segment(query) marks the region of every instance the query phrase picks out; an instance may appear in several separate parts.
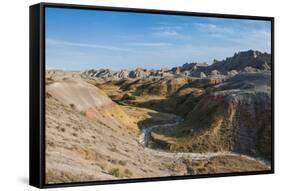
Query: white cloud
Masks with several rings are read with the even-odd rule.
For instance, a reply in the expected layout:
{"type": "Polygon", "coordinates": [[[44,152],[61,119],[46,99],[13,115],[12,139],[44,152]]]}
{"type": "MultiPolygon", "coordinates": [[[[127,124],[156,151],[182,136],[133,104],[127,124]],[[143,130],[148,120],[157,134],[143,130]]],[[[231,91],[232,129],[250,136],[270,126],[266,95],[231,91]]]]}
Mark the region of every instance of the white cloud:
{"type": "Polygon", "coordinates": [[[213,31],[217,29],[217,25],[211,24],[195,23],[197,24],[195,24],[198,29],[201,30],[213,31]]]}
{"type": "Polygon", "coordinates": [[[233,34],[234,32],[233,28],[231,27],[225,27],[213,24],[205,23],[196,23],[194,24],[196,28],[202,32],[210,33],[214,33],[215,35],[215,33],[226,34],[233,34]]]}
{"type": "Polygon", "coordinates": [[[65,41],[53,39],[47,39],[46,41],[47,47],[49,44],[49,46],[66,47],[73,47],[90,48],[96,48],[108,50],[113,51],[119,51],[132,52],[132,50],[124,48],[117,47],[115,46],[105,45],[95,44],[81,43],[65,41]]]}
{"type": "Polygon", "coordinates": [[[183,35],[175,31],[159,31],[161,32],[157,32],[153,33],[154,35],[164,37],[171,37],[179,39],[183,39],[184,37],[183,35]]]}
{"type": "Polygon", "coordinates": [[[177,39],[186,39],[189,37],[185,34],[184,33],[184,28],[183,26],[171,25],[165,24],[164,26],[154,27],[152,28],[153,32],[152,35],[160,37],[165,37],[177,39]]]}
{"type": "Polygon", "coordinates": [[[171,25],[166,24],[161,26],[155,27],[153,27],[152,30],[157,31],[180,31],[184,30],[184,27],[183,26],[171,25]]]}
{"type": "Polygon", "coordinates": [[[128,43],[128,45],[133,46],[148,47],[164,47],[172,45],[173,44],[168,43],[158,42],[153,43],[141,42],[136,42],[132,43],[128,43]]]}

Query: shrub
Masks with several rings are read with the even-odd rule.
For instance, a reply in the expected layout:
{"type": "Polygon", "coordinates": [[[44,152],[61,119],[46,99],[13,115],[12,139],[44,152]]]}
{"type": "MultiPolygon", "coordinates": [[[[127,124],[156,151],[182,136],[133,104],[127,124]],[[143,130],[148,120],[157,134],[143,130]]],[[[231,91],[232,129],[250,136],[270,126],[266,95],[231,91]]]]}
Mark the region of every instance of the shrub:
{"type": "Polygon", "coordinates": [[[73,136],[76,137],[78,136],[77,133],[72,133],[73,136]]]}
{"type": "Polygon", "coordinates": [[[72,104],[69,104],[72,109],[75,109],[76,108],[75,104],[71,103],[72,104]]]}
{"type": "Polygon", "coordinates": [[[132,176],[132,172],[128,169],[124,169],[126,170],[124,172],[125,176],[130,177],[132,176]]]}
{"type": "Polygon", "coordinates": [[[127,162],[125,161],[120,160],[118,163],[123,166],[125,166],[127,162]]]}
{"type": "Polygon", "coordinates": [[[117,177],[121,177],[121,173],[119,168],[114,168],[110,170],[109,173],[109,174],[114,176],[117,177]]]}
{"type": "Polygon", "coordinates": [[[86,116],[86,112],[84,111],[80,111],[80,114],[84,116],[86,116]]]}
{"type": "Polygon", "coordinates": [[[126,94],[125,93],[121,99],[122,100],[136,100],[136,97],[127,93],[126,94]]]}

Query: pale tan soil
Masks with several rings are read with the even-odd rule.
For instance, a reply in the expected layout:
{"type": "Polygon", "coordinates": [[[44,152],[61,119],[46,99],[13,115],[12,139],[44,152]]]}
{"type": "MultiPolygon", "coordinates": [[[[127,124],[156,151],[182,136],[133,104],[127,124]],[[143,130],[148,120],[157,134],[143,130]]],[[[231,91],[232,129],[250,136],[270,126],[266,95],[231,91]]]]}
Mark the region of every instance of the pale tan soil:
{"type": "Polygon", "coordinates": [[[117,126],[108,126],[101,121],[97,121],[89,119],[78,112],[73,112],[71,108],[58,103],[54,98],[47,98],[47,127],[46,131],[47,145],[47,154],[46,158],[47,170],[47,182],[52,183],[64,182],[79,181],[100,180],[133,177],[147,177],[165,175],[170,175],[169,170],[159,170],[163,164],[158,163],[157,158],[146,154],[142,146],[138,141],[138,137],[128,129],[124,128],[121,129],[117,126]],[[120,173],[117,177],[108,173],[115,169],[119,169],[120,173]],[[126,176],[126,168],[128,172],[126,176]],[[62,176],[64,178],[57,178],[62,176]]]}
{"type": "Polygon", "coordinates": [[[216,155],[206,154],[201,156],[194,154],[169,153],[161,151],[146,148],[139,143],[139,131],[138,126],[144,121],[148,124],[164,124],[173,120],[175,116],[171,114],[163,113],[143,108],[137,108],[130,106],[121,106],[112,101],[101,90],[77,77],[58,78],[52,79],[46,89],[46,183],[82,182],[86,181],[105,180],[125,178],[140,178],[179,175],[225,172],[229,172],[253,170],[263,170],[268,169],[266,166],[254,160],[241,156],[229,153],[220,153],[216,155]]]}

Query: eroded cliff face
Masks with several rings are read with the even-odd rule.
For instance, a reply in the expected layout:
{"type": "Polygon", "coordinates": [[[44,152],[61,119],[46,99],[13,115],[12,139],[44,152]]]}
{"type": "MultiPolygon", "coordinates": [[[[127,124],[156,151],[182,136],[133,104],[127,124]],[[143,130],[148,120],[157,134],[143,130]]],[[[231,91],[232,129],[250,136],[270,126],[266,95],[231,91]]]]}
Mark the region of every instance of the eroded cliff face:
{"type": "Polygon", "coordinates": [[[205,136],[206,144],[210,142],[215,143],[214,147],[218,150],[228,150],[263,158],[270,159],[271,139],[271,111],[270,94],[263,92],[239,92],[235,91],[226,91],[215,93],[202,100],[202,101],[194,111],[187,115],[187,124],[191,126],[193,123],[193,128],[199,130],[208,132],[209,136],[205,136]]]}
{"type": "Polygon", "coordinates": [[[271,160],[271,113],[271,99],[270,94],[261,92],[254,94],[248,94],[240,98],[236,109],[235,116],[235,120],[233,125],[234,129],[234,151],[241,153],[248,154],[252,156],[263,158],[269,160],[271,160]]]}
{"type": "Polygon", "coordinates": [[[249,154],[253,156],[261,157],[270,160],[271,154],[271,84],[271,76],[270,72],[255,72],[247,73],[245,72],[238,75],[232,79],[228,81],[217,86],[218,90],[222,90],[231,95],[232,100],[230,109],[233,110],[234,114],[233,128],[234,128],[233,138],[234,142],[234,150],[243,153],[249,154]]]}
{"type": "Polygon", "coordinates": [[[218,151],[227,150],[262,158],[270,160],[271,152],[271,89],[268,85],[270,82],[270,73],[259,72],[255,73],[246,73],[240,74],[233,78],[211,88],[201,96],[200,100],[195,103],[191,111],[186,115],[184,123],[170,131],[166,131],[156,130],[152,136],[157,148],[157,143],[169,150],[176,151],[190,151],[195,152],[218,151]],[[158,135],[166,135],[162,137],[158,135]]]}

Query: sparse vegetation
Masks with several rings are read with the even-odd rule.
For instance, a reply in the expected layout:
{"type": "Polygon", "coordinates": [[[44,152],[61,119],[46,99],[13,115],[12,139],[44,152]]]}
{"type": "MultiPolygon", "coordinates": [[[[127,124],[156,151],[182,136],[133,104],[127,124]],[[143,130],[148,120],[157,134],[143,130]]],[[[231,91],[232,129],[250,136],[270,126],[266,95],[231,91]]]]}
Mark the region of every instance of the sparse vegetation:
{"type": "Polygon", "coordinates": [[[127,100],[136,100],[136,96],[128,94],[127,92],[126,95],[125,93],[121,99],[122,101],[127,100]]]}
{"type": "Polygon", "coordinates": [[[133,174],[129,169],[125,169],[124,172],[125,176],[127,177],[131,177],[133,174]]]}
{"type": "Polygon", "coordinates": [[[80,111],[80,114],[84,116],[86,116],[86,112],[84,111],[80,111]]]}
{"type": "Polygon", "coordinates": [[[122,176],[121,172],[119,168],[114,168],[109,170],[109,174],[114,176],[117,177],[121,178],[122,176]]]}
{"type": "Polygon", "coordinates": [[[76,108],[75,104],[71,103],[70,106],[72,109],[76,109],[76,108]]]}
{"type": "Polygon", "coordinates": [[[126,162],[127,161],[119,160],[118,164],[122,165],[123,166],[124,166],[128,163],[126,162]]]}
{"type": "Polygon", "coordinates": [[[124,166],[128,163],[126,161],[122,160],[111,159],[110,162],[114,164],[118,164],[122,166],[124,166]]]}
{"type": "Polygon", "coordinates": [[[116,167],[114,168],[113,168],[109,170],[109,174],[119,178],[130,177],[134,174],[128,169],[127,168],[123,170],[117,167],[116,167]]]}

